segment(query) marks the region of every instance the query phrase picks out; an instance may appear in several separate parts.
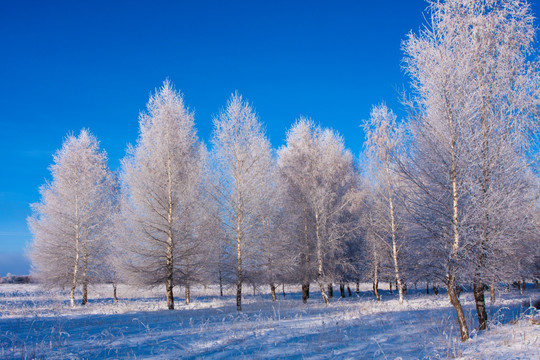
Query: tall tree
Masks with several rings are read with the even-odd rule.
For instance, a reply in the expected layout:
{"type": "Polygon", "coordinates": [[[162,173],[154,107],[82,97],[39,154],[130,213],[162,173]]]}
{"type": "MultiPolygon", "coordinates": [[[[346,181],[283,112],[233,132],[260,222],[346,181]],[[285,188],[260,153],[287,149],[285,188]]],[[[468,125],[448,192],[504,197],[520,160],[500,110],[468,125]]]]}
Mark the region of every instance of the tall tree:
{"type": "Polygon", "coordinates": [[[467,197],[455,198],[469,209],[460,216],[467,217],[470,226],[462,238],[469,243],[467,252],[468,276],[472,278],[480,330],[487,326],[484,296],[484,283],[495,281],[497,259],[495,255],[515,239],[521,231],[515,225],[524,223],[508,221],[513,215],[527,213],[515,200],[516,191],[522,193],[526,186],[524,151],[528,146],[530,134],[535,131],[536,122],[532,121],[538,104],[538,74],[535,64],[527,62],[532,51],[535,32],[531,13],[527,1],[493,0],[448,0],[430,3],[431,21],[430,28],[417,36],[411,35],[405,46],[408,57],[408,68],[414,79],[416,89],[422,98],[422,104],[428,112],[438,111],[458,127],[452,137],[455,147],[462,149],[461,162],[469,161],[467,172],[462,174],[467,197]]]}
{"type": "Polygon", "coordinates": [[[300,214],[297,219],[297,236],[299,256],[302,260],[303,301],[306,302],[309,295],[309,283],[315,274],[324,302],[328,304],[328,296],[324,288],[324,283],[335,279],[346,248],[346,241],[355,225],[349,213],[353,198],[353,191],[357,184],[357,178],[351,153],[345,149],[342,138],[335,132],[315,126],[311,120],[301,118],[288,132],[285,146],[279,150],[278,166],[282,183],[286,188],[290,201],[288,210],[300,214]]]}
{"type": "Polygon", "coordinates": [[[121,268],[122,260],[128,255],[124,252],[123,241],[123,237],[118,235],[121,233],[124,223],[120,215],[120,190],[118,174],[113,172],[113,180],[111,190],[112,199],[110,215],[106,226],[103,231],[103,236],[106,242],[104,254],[104,260],[100,266],[99,277],[100,282],[112,284],[113,290],[113,298],[116,303],[118,301],[117,290],[118,283],[122,280],[121,268]]]}
{"type": "Polygon", "coordinates": [[[536,110],[539,85],[535,84],[535,69],[526,60],[532,50],[535,31],[532,15],[526,2],[518,1],[485,1],[449,3],[443,15],[447,31],[460,31],[461,35],[454,40],[455,46],[463,47],[465,55],[460,60],[469,64],[469,78],[474,87],[468,95],[474,104],[475,112],[469,123],[471,133],[470,150],[478,160],[473,166],[473,181],[471,185],[472,203],[475,207],[475,231],[471,235],[475,244],[473,278],[473,286],[480,330],[487,328],[487,317],[483,291],[485,284],[495,283],[498,258],[493,256],[509,243],[518,241],[527,225],[522,219],[531,220],[527,215],[530,209],[524,209],[523,202],[515,202],[516,196],[524,197],[529,186],[523,169],[527,166],[523,163],[522,148],[527,147],[529,130],[533,130],[537,123],[531,121],[536,110]]]}
{"type": "Polygon", "coordinates": [[[402,182],[397,173],[396,157],[403,140],[402,131],[397,125],[395,114],[383,104],[373,107],[369,120],[364,123],[366,155],[368,157],[371,181],[377,183],[371,187],[373,200],[372,205],[371,221],[378,224],[376,229],[372,229],[370,234],[379,238],[382,243],[388,244],[389,251],[399,296],[399,302],[403,303],[402,271],[400,270],[401,252],[406,243],[404,237],[404,225],[399,213],[400,202],[399,197],[400,186],[402,182]]]}
{"type": "Polygon", "coordinates": [[[291,240],[297,243],[296,248],[300,262],[300,280],[302,284],[302,299],[305,304],[310,297],[310,283],[315,275],[313,252],[314,244],[313,219],[308,200],[309,193],[307,189],[310,183],[312,164],[316,161],[313,137],[312,133],[314,125],[310,120],[300,119],[287,133],[286,146],[281,148],[278,152],[278,170],[280,185],[284,192],[286,201],[285,205],[291,224],[291,240]]]}
{"type": "Polygon", "coordinates": [[[384,245],[376,232],[378,228],[375,221],[375,208],[373,192],[370,188],[373,184],[370,180],[363,177],[362,189],[366,190],[358,198],[357,202],[357,207],[362,209],[358,216],[360,226],[358,246],[358,265],[357,270],[358,274],[357,281],[358,288],[360,280],[371,280],[373,291],[376,299],[380,302],[380,297],[378,285],[381,277],[381,271],[382,255],[384,252],[384,245]]]}
{"type": "Polygon", "coordinates": [[[214,130],[212,140],[212,162],[215,167],[215,179],[212,187],[213,197],[219,206],[220,218],[226,241],[223,248],[225,252],[225,262],[231,265],[234,258],[234,270],[237,292],[236,302],[237,310],[241,311],[242,287],[244,280],[259,269],[263,260],[260,238],[263,234],[264,215],[269,212],[267,199],[271,196],[271,176],[272,160],[270,144],[265,135],[262,126],[252,108],[238,93],[233,93],[229,99],[226,106],[214,120],[214,130]]]}
{"type": "Polygon", "coordinates": [[[174,309],[174,301],[173,290],[174,286],[182,283],[186,285],[187,302],[189,299],[189,283],[194,269],[201,265],[195,260],[204,252],[196,236],[197,210],[202,174],[202,159],[201,147],[196,134],[193,114],[186,109],[181,94],[175,91],[167,79],[160,88],[151,96],[147,105],[147,111],[141,114],[139,124],[140,128],[136,146],[128,148],[128,153],[122,164],[123,216],[128,223],[130,237],[127,248],[131,254],[128,265],[140,283],[152,285],[165,284],[168,309],[174,309]]]}
{"type": "MultiPolygon", "coordinates": [[[[411,34],[405,44],[406,64],[413,81],[417,113],[413,132],[416,138],[415,154],[431,164],[423,164],[430,169],[431,185],[415,180],[423,194],[433,194],[433,185],[437,184],[442,192],[437,201],[446,193],[451,203],[450,207],[453,242],[448,262],[447,287],[454,281],[460,269],[462,281],[472,279],[480,329],[485,329],[487,322],[483,292],[484,282],[492,280],[494,255],[519,234],[517,227],[506,226],[513,222],[501,219],[517,214],[524,215],[523,207],[519,210],[515,201],[516,191],[523,193],[525,186],[523,170],[523,149],[527,147],[527,138],[535,127],[531,120],[538,103],[538,74],[535,66],[527,62],[534,36],[533,20],[527,1],[493,0],[448,0],[430,2],[431,23],[429,27],[418,35],[411,34]]],[[[456,301],[451,299],[457,310],[463,341],[468,337],[467,328],[456,301]]],[[[443,212],[431,215],[444,218],[443,212]]],[[[415,166],[419,173],[429,173],[415,166]]]]}
{"type": "MultiPolygon", "coordinates": [[[[408,201],[414,208],[414,218],[424,231],[423,237],[428,240],[424,248],[432,250],[431,263],[438,277],[445,283],[450,301],[456,311],[462,341],[469,339],[468,329],[460,301],[455,292],[457,277],[462,269],[465,245],[464,232],[467,227],[464,208],[464,196],[466,189],[468,155],[464,148],[467,138],[464,132],[465,124],[471,113],[470,103],[467,98],[467,91],[470,85],[463,69],[453,65],[459,54],[451,52],[451,38],[453,34],[447,34],[437,27],[438,21],[432,20],[432,28],[428,28],[418,35],[411,34],[405,43],[406,63],[407,69],[412,79],[412,87],[416,93],[415,104],[416,112],[410,124],[413,138],[410,157],[405,172],[418,189],[408,201]]],[[[436,19],[435,3],[431,3],[432,18],[436,19]]]]}
{"type": "Polygon", "coordinates": [[[269,178],[270,193],[268,197],[266,206],[267,210],[262,217],[263,222],[261,232],[261,243],[265,261],[262,265],[260,283],[269,285],[273,301],[276,301],[276,287],[279,282],[283,282],[289,278],[294,268],[296,258],[291,246],[289,239],[290,231],[290,222],[284,206],[284,199],[285,195],[282,188],[278,184],[276,180],[277,170],[274,162],[269,178]]]}
{"type": "Polygon", "coordinates": [[[75,290],[80,282],[83,287],[83,306],[87,301],[87,288],[89,283],[98,279],[97,273],[105,254],[105,232],[113,211],[113,180],[107,165],[106,153],[99,150],[99,143],[89,131],[83,129],[77,137],[70,135],[66,138],[61,149],[54,154],[54,163],[50,168],[53,180],[40,187],[41,201],[32,205],[33,215],[27,220],[34,237],[29,254],[32,264],[32,271],[39,280],[47,284],[70,288],[70,301],[72,308],[75,303],[75,290]]]}

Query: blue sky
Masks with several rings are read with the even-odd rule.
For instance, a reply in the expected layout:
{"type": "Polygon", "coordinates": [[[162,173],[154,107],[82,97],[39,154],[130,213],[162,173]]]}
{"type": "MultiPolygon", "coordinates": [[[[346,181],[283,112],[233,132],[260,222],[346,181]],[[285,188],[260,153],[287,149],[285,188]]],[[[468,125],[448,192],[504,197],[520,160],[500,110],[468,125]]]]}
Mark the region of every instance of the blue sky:
{"type": "Polygon", "coordinates": [[[108,153],[111,169],[117,169],[127,144],[136,141],[138,129],[138,113],[144,109],[150,93],[168,77],[183,94],[186,104],[194,111],[200,138],[207,141],[210,135],[212,118],[225,103],[232,91],[237,90],[252,103],[263,122],[274,148],[282,145],[286,131],[299,115],[309,116],[322,125],[336,129],[344,136],[346,144],[357,156],[362,148],[363,135],[359,125],[368,116],[372,105],[384,101],[400,113],[398,94],[408,83],[401,67],[402,52],[400,45],[408,32],[418,30],[424,22],[423,12],[426,4],[423,0],[337,1],[34,1],[0,1],[0,149],[2,156],[0,179],[0,274],[28,272],[28,265],[22,254],[31,237],[26,224],[30,203],[39,201],[38,187],[50,178],[48,168],[65,135],[87,126],[97,137],[108,153]]]}

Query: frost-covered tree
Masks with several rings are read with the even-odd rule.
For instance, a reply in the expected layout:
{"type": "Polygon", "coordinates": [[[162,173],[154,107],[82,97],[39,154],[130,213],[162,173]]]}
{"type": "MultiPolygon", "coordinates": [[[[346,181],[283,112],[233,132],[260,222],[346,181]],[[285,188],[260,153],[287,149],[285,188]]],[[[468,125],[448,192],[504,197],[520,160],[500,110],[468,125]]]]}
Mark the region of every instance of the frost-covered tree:
{"type": "Polygon", "coordinates": [[[241,310],[242,285],[247,278],[253,281],[264,260],[264,251],[261,247],[261,238],[264,234],[263,227],[266,215],[269,211],[268,198],[272,196],[270,183],[272,165],[271,146],[264,133],[262,126],[252,108],[238,93],[233,93],[229,99],[226,106],[214,120],[214,130],[212,140],[212,165],[214,166],[215,176],[211,191],[213,198],[218,205],[222,228],[224,232],[223,257],[224,270],[235,278],[237,291],[236,303],[237,310],[241,310]]]}
{"type": "Polygon", "coordinates": [[[306,119],[300,119],[287,133],[286,146],[281,148],[278,152],[278,166],[280,187],[285,194],[285,208],[291,223],[291,241],[295,243],[300,265],[299,269],[300,273],[299,279],[302,285],[302,299],[305,304],[310,296],[310,283],[316,274],[314,265],[315,263],[313,250],[314,246],[313,219],[308,197],[310,195],[308,189],[312,175],[310,171],[312,164],[316,162],[314,142],[312,133],[314,124],[306,119]]]}
{"type": "Polygon", "coordinates": [[[461,68],[455,66],[454,62],[459,54],[450,55],[450,36],[446,37],[444,31],[439,31],[434,20],[433,28],[425,29],[419,36],[411,34],[405,45],[407,69],[412,79],[412,86],[417,95],[414,106],[418,109],[410,124],[410,131],[414,139],[410,150],[412,155],[408,162],[405,172],[417,189],[408,200],[414,220],[424,230],[422,238],[427,240],[423,248],[427,251],[418,256],[425,257],[430,250],[432,272],[446,285],[449,298],[456,311],[462,340],[468,339],[468,329],[461,304],[455,292],[457,277],[462,269],[465,246],[464,232],[467,228],[464,195],[467,191],[468,154],[464,146],[468,138],[464,132],[466,122],[472,113],[466,96],[470,83],[461,68]]]}
{"type": "Polygon", "coordinates": [[[288,131],[286,144],[278,151],[278,165],[281,183],[285,187],[288,198],[288,212],[297,216],[291,217],[296,223],[296,234],[293,238],[296,243],[301,262],[303,301],[306,302],[309,296],[309,282],[316,278],[324,301],[328,304],[328,297],[323,283],[333,281],[336,277],[344,255],[346,249],[345,242],[356,224],[349,212],[353,200],[352,191],[357,184],[357,178],[351,153],[345,149],[342,137],[330,130],[324,130],[317,126],[310,120],[302,118],[288,131]]]}
{"type": "MultiPolygon", "coordinates": [[[[197,247],[198,251],[194,254],[192,263],[197,265],[196,267],[192,266],[190,272],[190,282],[202,284],[206,286],[208,284],[215,284],[217,278],[219,280],[220,270],[221,248],[224,236],[219,215],[219,209],[213,199],[212,186],[213,169],[209,165],[209,155],[205,146],[201,147],[203,153],[204,173],[200,191],[198,203],[195,210],[196,211],[195,232],[198,243],[197,247]]],[[[186,302],[189,302],[189,287],[186,287],[186,302]]]]}
{"type": "Polygon", "coordinates": [[[271,294],[274,301],[276,300],[276,288],[278,284],[290,281],[296,269],[297,263],[297,255],[294,250],[295,246],[290,242],[291,228],[290,214],[285,207],[286,203],[284,189],[279,185],[279,181],[277,175],[277,168],[275,163],[272,172],[270,184],[272,188],[271,196],[267,199],[268,203],[268,211],[263,218],[263,236],[261,242],[264,250],[265,262],[263,266],[264,271],[262,275],[261,283],[270,285],[271,294]]]}
{"type": "Polygon", "coordinates": [[[494,0],[448,0],[430,2],[431,25],[418,35],[411,34],[405,43],[406,67],[412,78],[417,112],[412,127],[415,143],[412,153],[416,157],[414,183],[418,186],[416,199],[431,198],[431,206],[424,201],[416,215],[432,237],[441,240],[438,253],[446,260],[445,280],[451,301],[458,313],[462,340],[468,339],[468,332],[459,301],[454,297],[453,290],[458,275],[463,282],[472,280],[480,328],[485,328],[487,319],[485,311],[483,290],[484,282],[492,280],[494,265],[500,261],[500,254],[520,232],[506,217],[525,216],[523,208],[517,207],[516,194],[524,190],[523,173],[522,150],[527,147],[527,137],[534,128],[531,116],[537,107],[538,77],[535,67],[527,63],[534,35],[533,19],[526,1],[494,0]]]}
{"type": "Polygon", "coordinates": [[[118,303],[117,286],[122,278],[121,269],[122,261],[127,255],[123,246],[123,237],[119,235],[123,232],[121,230],[125,225],[121,217],[120,210],[120,191],[118,174],[114,173],[112,178],[113,180],[111,190],[111,200],[112,198],[109,220],[103,232],[103,236],[106,242],[104,252],[104,260],[101,265],[99,273],[99,282],[108,283],[112,284],[114,301],[118,303]]]}
{"type": "Polygon", "coordinates": [[[525,212],[516,207],[516,191],[523,193],[525,186],[520,153],[526,145],[526,138],[531,127],[531,115],[536,106],[537,90],[536,74],[526,61],[534,34],[530,12],[525,2],[495,1],[448,1],[431,5],[433,24],[432,39],[437,42],[438,62],[446,62],[446,76],[461,79],[459,84],[451,80],[444,83],[452,93],[464,94],[458,103],[453,95],[444,99],[450,108],[459,106],[467,110],[461,120],[461,146],[469,157],[469,169],[466,177],[468,199],[461,201],[470,205],[467,216],[470,220],[471,227],[466,239],[471,249],[466,255],[473,283],[480,329],[485,329],[487,322],[483,294],[484,282],[493,282],[499,266],[493,266],[499,261],[496,253],[508,247],[520,232],[514,225],[524,222],[507,221],[508,216],[520,214],[517,220],[524,219],[525,212]]]}
{"type": "MultiPolygon", "coordinates": [[[[364,125],[366,154],[369,160],[369,176],[374,183],[371,187],[372,206],[369,219],[370,237],[378,238],[380,242],[387,245],[399,296],[399,302],[403,303],[402,269],[400,270],[402,259],[402,252],[406,243],[403,217],[400,213],[401,202],[399,198],[402,181],[397,173],[398,169],[395,158],[403,141],[402,130],[397,126],[395,114],[383,104],[372,108],[370,118],[364,125]]],[[[371,248],[375,251],[377,245],[373,244],[371,248]]],[[[374,281],[374,288],[376,292],[374,281]]]]}
{"type": "Polygon", "coordinates": [[[529,131],[536,131],[537,122],[533,121],[538,102],[538,76],[527,58],[532,51],[535,32],[533,17],[526,2],[522,1],[485,1],[448,2],[441,19],[447,32],[458,32],[452,45],[462,48],[460,63],[455,65],[467,68],[469,80],[473,86],[468,95],[474,109],[473,117],[469,120],[470,136],[469,149],[477,161],[472,164],[471,201],[474,208],[474,231],[470,235],[475,245],[473,263],[473,285],[480,330],[487,328],[487,315],[485,309],[483,289],[486,284],[495,282],[500,265],[500,254],[522,238],[525,230],[531,222],[529,205],[523,206],[528,197],[528,186],[522,149],[527,147],[529,131]]]}
{"type": "Polygon", "coordinates": [[[107,165],[107,158],[105,152],[100,151],[98,141],[88,130],[82,130],[78,136],[69,135],[54,156],[54,162],[50,168],[53,179],[40,188],[41,201],[32,205],[33,215],[27,220],[34,237],[28,253],[32,263],[32,272],[42,283],[70,288],[70,301],[72,308],[75,303],[75,290],[80,283],[83,291],[82,305],[87,302],[87,285],[99,279],[99,273],[106,251],[106,230],[114,208],[113,190],[114,182],[107,165]]]}
{"type": "Polygon", "coordinates": [[[206,161],[204,174],[202,198],[200,202],[200,217],[198,231],[198,237],[207,243],[207,254],[211,254],[211,256],[206,256],[205,268],[201,269],[205,272],[201,275],[202,282],[212,284],[219,283],[220,295],[223,296],[224,285],[228,282],[229,278],[225,270],[225,255],[226,234],[222,226],[219,204],[215,199],[215,173],[210,160],[206,161]]]}
{"type": "Polygon", "coordinates": [[[369,194],[365,195],[363,203],[364,210],[361,217],[362,239],[363,250],[361,254],[363,275],[371,280],[374,294],[377,301],[380,301],[380,296],[378,287],[381,276],[382,259],[386,249],[383,242],[378,234],[378,227],[375,220],[375,208],[374,199],[372,195],[374,192],[368,190],[369,194]]]}
{"type": "Polygon", "coordinates": [[[175,91],[169,81],[165,81],[162,87],[151,96],[147,105],[147,111],[140,115],[139,134],[135,147],[129,147],[127,156],[122,163],[122,215],[127,223],[126,242],[130,256],[126,264],[136,281],[148,285],[165,285],[168,309],[174,309],[173,287],[182,284],[186,287],[186,301],[189,301],[189,287],[204,255],[203,241],[199,241],[196,231],[203,165],[201,147],[196,134],[193,114],[186,108],[181,94],[175,91]]]}

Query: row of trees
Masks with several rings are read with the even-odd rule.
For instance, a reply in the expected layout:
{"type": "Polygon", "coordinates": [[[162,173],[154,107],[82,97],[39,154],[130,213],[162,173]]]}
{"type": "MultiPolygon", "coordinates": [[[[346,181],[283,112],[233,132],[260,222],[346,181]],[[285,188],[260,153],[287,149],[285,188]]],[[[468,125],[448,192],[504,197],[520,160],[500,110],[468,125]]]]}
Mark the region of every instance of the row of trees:
{"type": "Polygon", "coordinates": [[[197,137],[193,115],[168,81],[152,96],[140,117],[138,142],[128,150],[118,174],[111,173],[95,138],[85,129],[78,137],[68,136],[51,165],[52,181],[41,188],[42,202],[33,205],[33,215],[28,222],[35,237],[30,252],[35,275],[44,282],[70,288],[73,307],[76,286],[82,284],[84,305],[89,283],[106,281],[165,286],[168,309],[174,309],[174,287],[185,287],[185,300],[189,302],[191,284],[235,284],[237,310],[241,310],[243,284],[268,284],[274,300],[277,285],[284,282],[301,284],[303,302],[310,297],[310,284],[316,283],[324,301],[328,303],[327,284],[371,280],[377,300],[379,280],[394,281],[402,303],[407,285],[421,281],[443,283],[457,315],[463,341],[469,336],[458,293],[462,284],[472,284],[480,329],[487,328],[484,286],[539,276],[538,181],[535,166],[539,80],[535,61],[531,61],[535,30],[527,2],[504,0],[450,0],[429,3],[430,26],[404,41],[405,67],[412,80],[412,93],[406,103],[411,112],[407,122],[398,123],[395,114],[384,105],[375,106],[364,126],[367,141],[360,162],[356,162],[339,134],[316,125],[312,120],[300,117],[287,133],[285,145],[274,152],[253,109],[238,93],[232,94],[224,109],[215,118],[210,151],[197,137]]]}

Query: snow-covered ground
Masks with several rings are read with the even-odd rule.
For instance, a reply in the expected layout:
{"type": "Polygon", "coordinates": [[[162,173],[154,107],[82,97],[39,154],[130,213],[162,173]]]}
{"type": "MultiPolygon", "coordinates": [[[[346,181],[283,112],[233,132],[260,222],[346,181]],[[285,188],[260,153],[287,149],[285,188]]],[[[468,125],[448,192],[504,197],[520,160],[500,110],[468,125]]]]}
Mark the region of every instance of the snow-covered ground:
{"type": "MultiPolygon", "coordinates": [[[[244,288],[243,312],[237,312],[232,289],[223,297],[217,296],[217,288],[197,288],[192,290],[193,302],[185,306],[181,297],[176,298],[176,311],[167,311],[163,289],[140,289],[119,285],[119,303],[112,302],[112,285],[90,287],[88,305],[69,308],[68,291],[46,290],[37,285],[4,285],[0,286],[0,359],[43,358],[66,359],[85,358],[210,358],[214,359],[243,358],[281,359],[286,358],[421,359],[425,358],[496,359],[540,359],[540,313],[525,304],[540,297],[540,290],[528,289],[522,297],[517,291],[499,293],[495,305],[488,305],[489,317],[492,323],[488,331],[480,333],[473,330],[469,341],[463,343],[458,340],[458,330],[454,313],[444,293],[425,295],[422,290],[410,290],[405,303],[400,306],[395,296],[383,290],[381,303],[375,302],[367,284],[362,287],[360,294],[340,299],[334,297],[330,305],[325,306],[314,286],[308,305],[302,305],[298,287],[286,288],[287,295],[273,302],[267,293],[252,295],[251,288],[244,288]]],[[[460,296],[472,330],[476,325],[473,297],[469,291],[460,296]]],[[[176,294],[181,295],[181,289],[176,289],[176,294]]]]}

